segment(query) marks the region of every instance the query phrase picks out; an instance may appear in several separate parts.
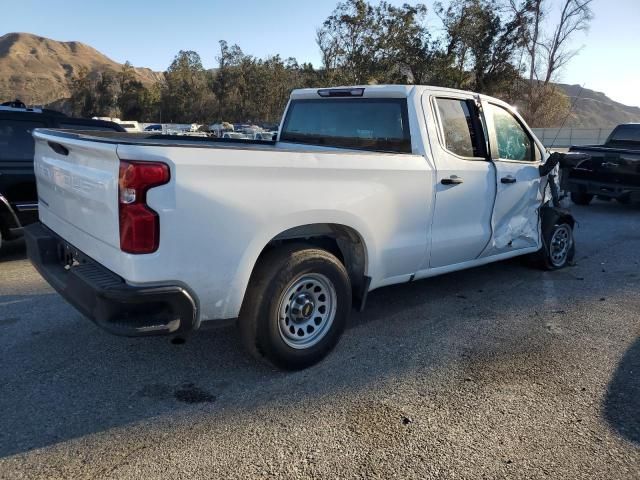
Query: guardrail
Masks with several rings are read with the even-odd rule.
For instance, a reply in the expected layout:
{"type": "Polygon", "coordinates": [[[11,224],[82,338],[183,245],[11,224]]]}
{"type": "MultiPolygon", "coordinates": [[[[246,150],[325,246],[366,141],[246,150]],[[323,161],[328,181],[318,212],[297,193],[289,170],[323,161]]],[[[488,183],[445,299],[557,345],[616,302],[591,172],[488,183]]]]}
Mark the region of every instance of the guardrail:
{"type": "Polygon", "coordinates": [[[614,127],[605,127],[601,128],[536,128],[532,129],[537,137],[541,140],[545,147],[555,147],[566,148],[575,145],[602,144],[612,131],[614,127]]]}

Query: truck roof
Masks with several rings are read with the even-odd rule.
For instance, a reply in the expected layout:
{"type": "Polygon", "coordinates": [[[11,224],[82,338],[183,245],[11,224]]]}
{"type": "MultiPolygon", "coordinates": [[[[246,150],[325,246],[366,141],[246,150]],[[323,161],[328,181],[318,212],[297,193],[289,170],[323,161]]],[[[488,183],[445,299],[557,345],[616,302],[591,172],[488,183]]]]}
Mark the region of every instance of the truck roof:
{"type": "Polygon", "coordinates": [[[412,90],[416,89],[442,92],[442,91],[454,93],[475,94],[474,92],[437,86],[421,85],[356,85],[352,86],[347,86],[320,88],[311,88],[297,89],[293,90],[290,96],[291,99],[317,99],[319,96],[319,91],[362,91],[362,94],[352,95],[365,98],[405,98],[409,96],[412,90]]]}

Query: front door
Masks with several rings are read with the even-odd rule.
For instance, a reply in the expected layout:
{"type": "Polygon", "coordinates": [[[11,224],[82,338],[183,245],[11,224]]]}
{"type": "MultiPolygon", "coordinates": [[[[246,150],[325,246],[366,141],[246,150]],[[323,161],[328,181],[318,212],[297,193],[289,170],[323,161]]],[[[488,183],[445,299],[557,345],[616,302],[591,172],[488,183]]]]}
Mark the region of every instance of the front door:
{"type": "Polygon", "coordinates": [[[453,265],[476,259],[483,251],[491,239],[491,216],[496,190],[494,164],[487,160],[485,136],[476,103],[472,96],[447,92],[440,96],[422,98],[425,115],[433,115],[438,130],[429,136],[436,169],[436,197],[433,217],[430,261],[422,269],[453,265]]]}
{"type": "Polygon", "coordinates": [[[541,180],[538,169],[541,159],[541,155],[531,135],[520,118],[509,109],[503,106],[488,102],[483,102],[483,111],[490,135],[491,154],[496,170],[496,182],[497,194],[492,219],[493,238],[491,243],[481,256],[489,256],[539,245],[539,209],[542,203],[541,180]]]}

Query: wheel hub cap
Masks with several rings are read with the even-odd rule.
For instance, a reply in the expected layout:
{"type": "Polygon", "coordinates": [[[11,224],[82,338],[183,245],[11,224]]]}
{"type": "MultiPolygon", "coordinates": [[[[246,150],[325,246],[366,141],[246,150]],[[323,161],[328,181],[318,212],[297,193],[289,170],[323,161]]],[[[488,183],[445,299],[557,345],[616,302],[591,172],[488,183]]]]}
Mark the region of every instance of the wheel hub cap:
{"type": "Polygon", "coordinates": [[[318,343],[326,334],[330,328],[335,315],[337,303],[337,295],[334,287],[330,280],[324,275],[315,273],[308,273],[295,278],[284,291],[279,301],[278,311],[279,313],[278,326],[281,337],[288,346],[298,349],[308,348],[318,343]]]}
{"type": "Polygon", "coordinates": [[[565,262],[571,248],[573,240],[572,239],[572,233],[569,227],[565,225],[562,225],[555,231],[551,239],[550,246],[550,257],[551,261],[554,266],[560,266],[565,262]]]}
{"type": "Polygon", "coordinates": [[[309,320],[315,310],[315,304],[311,295],[307,293],[301,293],[296,296],[290,304],[291,319],[296,323],[305,322],[303,321],[309,320]]]}

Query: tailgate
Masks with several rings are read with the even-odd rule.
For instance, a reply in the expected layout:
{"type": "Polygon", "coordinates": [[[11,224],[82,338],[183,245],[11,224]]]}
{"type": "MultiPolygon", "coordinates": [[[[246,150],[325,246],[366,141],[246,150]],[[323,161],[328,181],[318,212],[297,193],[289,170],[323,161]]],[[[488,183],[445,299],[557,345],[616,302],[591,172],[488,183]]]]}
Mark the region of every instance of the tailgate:
{"type": "Polygon", "coordinates": [[[34,170],[36,175],[40,217],[41,221],[73,244],[79,246],[85,234],[111,246],[119,249],[118,184],[119,160],[116,152],[118,144],[106,143],[48,130],[36,130],[34,134],[35,144],[34,170]]]}

